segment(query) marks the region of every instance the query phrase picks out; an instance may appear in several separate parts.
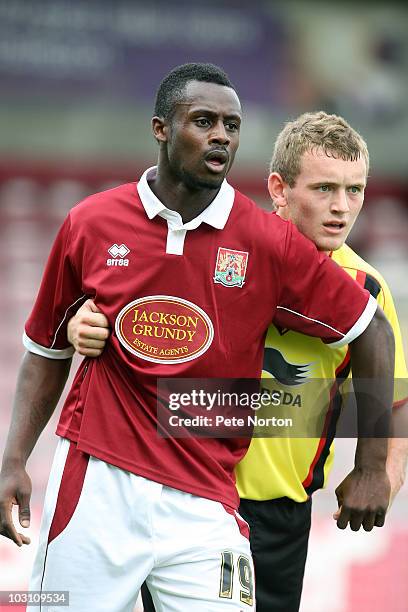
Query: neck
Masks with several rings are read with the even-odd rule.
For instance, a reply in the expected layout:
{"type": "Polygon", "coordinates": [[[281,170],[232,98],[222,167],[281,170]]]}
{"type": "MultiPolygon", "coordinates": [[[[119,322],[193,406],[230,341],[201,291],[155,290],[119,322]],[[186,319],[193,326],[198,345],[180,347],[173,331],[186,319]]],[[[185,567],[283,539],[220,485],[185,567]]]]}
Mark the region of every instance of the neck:
{"type": "Polygon", "coordinates": [[[156,175],[149,183],[150,188],[156,196],[166,207],[179,213],[182,218],[183,223],[187,223],[196,217],[208,207],[218,194],[220,187],[214,188],[190,188],[180,179],[170,173],[165,171],[159,166],[156,175]]]}

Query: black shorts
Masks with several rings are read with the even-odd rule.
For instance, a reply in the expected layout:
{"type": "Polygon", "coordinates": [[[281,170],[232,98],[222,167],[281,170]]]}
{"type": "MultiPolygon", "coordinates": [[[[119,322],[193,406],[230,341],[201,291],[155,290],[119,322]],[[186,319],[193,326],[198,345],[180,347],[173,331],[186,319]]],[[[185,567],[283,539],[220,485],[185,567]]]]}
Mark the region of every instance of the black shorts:
{"type": "MultiPolygon", "coordinates": [[[[299,503],[287,498],[281,498],[276,500],[262,501],[257,501],[242,499],[239,512],[248,523],[250,527],[250,543],[255,565],[256,605],[257,612],[298,612],[300,603],[311,522],[311,500],[304,503],[299,503]]],[[[146,583],[142,587],[142,597],[145,612],[156,612],[146,583]]]]}
{"type": "Polygon", "coordinates": [[[239,513],[248,523],[250,527],[250,541],[255,567],[256,601],[257,612],[298,612],[300,603],[311,522],[311,500],[300,504],[288,498],[280,498],[275,500],[259,501],[241,499],[239,513]]]}

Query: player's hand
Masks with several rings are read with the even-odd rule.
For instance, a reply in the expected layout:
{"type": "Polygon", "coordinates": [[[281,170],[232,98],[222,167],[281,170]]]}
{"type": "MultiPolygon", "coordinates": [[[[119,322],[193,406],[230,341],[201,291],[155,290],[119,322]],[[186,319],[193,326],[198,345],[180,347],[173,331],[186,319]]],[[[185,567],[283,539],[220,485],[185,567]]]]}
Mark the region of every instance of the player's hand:
{"type": "Polygon", "coordinates": [[[71,319],[68,324],[67,334],[68,340],[79,354],[89,357],[97,357],[101,355],[105,346],[110,333],[108,319],[100,311],[92,300],[89,298],[71,319]]]}
{"type": "Polygon", "coordinates": [[[28,528],[30,524],[30,500],[32,487],[30,478],[24,468],[6,470],[3,469],[0,473],[0,534],[10,539],[20,547],[24,544],[30,544],[30,538],[17,531],[14,525],[12,517],[12,510],[14,505],[17,505],[19,510],[19,523],[24,528],[28,528]]]}
{"type": "Polygon", "coordinates": [[[335,492],[337,498],[339,509],[333,516],[339,528],[344,530],[349,523],[352,531],[358,531],[361,526],[367,531],[371,531],[374,526],[383,527],[385,520],[385,516],[389,505],[391,486],[386,470],[365,470],[354,468],[337,488],[335,492]]]}

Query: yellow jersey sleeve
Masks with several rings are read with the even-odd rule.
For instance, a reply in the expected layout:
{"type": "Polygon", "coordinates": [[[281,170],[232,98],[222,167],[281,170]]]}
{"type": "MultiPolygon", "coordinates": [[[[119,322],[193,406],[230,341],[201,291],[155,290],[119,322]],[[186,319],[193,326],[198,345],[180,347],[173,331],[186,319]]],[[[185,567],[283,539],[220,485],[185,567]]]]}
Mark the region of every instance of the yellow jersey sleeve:
{"type": "Polygon", "coordinates": [[[338,259],[337,263],[343,266],[349,273],[354,275],[356,281],[363,285],[377,300],[389,322],[393,330],[395,339],[395,363],[394,406],[396,407],[408,399],[408,373],[404,353],[401,331],[399,322],[393,298],[387,283],[380,273],[356,254],[348,247],[345,244],[339,251],[338,259]],[[345,263],[350,263],[350,259],[354,267],[347,268],[345,263]]]}
{"type": "Polygon", "coordinates": [[[381,300],[378,300],[383,309],[385,314],[393,329],[395,340],[395,374],[394,397],[394,408],[408,400],[408,373],[405,359],[402,339],[400,326],[396,310],[392,296],[388,286],[383,279],[382,285],[381,300]]]}

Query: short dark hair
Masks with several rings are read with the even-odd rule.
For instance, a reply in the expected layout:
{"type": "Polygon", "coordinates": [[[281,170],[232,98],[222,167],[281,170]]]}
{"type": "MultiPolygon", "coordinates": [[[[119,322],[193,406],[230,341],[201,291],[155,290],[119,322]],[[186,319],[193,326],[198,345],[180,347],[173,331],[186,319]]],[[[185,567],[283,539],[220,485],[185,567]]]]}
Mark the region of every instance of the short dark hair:
{"type": "Polygon", "coordinates": [[[174,68],[161,82],[157,92],[154,111],[154,115],[167,120],[172,114],[176,103],[183,99],[185,88],[188,82],[195,81],[213,83],[225,86],[236,90],[225,71],[213,64],[209,63],[187,63],[174,68]]]}

